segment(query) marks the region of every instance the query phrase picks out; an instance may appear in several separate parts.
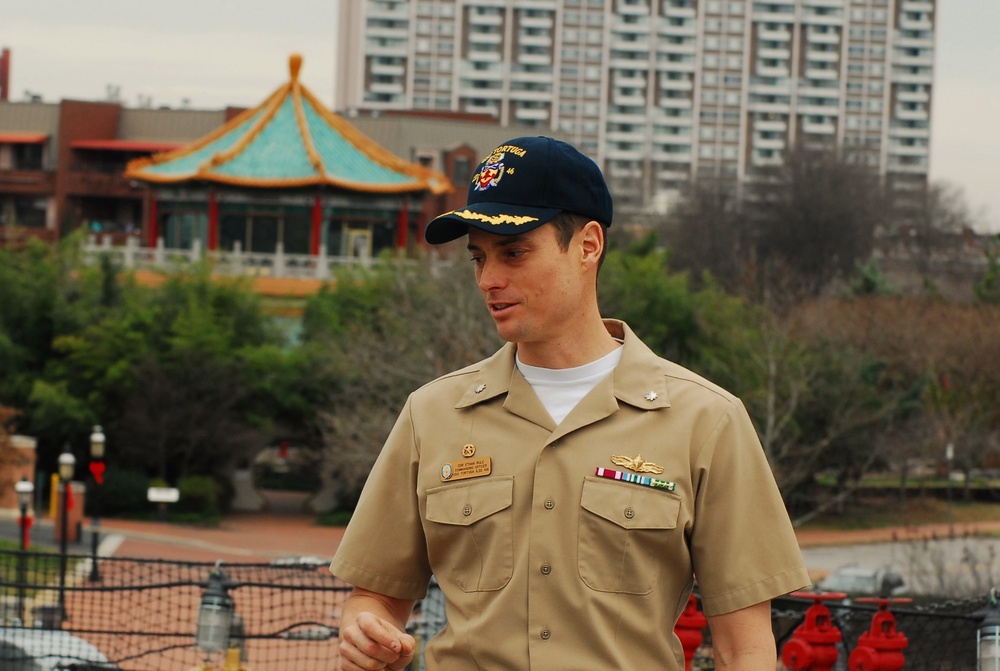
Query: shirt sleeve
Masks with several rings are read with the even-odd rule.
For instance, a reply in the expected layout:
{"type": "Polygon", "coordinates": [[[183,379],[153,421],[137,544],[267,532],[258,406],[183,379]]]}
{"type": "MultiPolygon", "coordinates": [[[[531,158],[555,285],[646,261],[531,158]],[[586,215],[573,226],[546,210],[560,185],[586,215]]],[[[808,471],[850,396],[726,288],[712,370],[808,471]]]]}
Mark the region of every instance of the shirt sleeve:
{"type": "Polygon", "coordinates": [[[738,400],[734,400],[713,431],[703,448],[696,454],[692,465],[696,486],[695,521],[691,537],[692,559],[706,615],[715,615],[742,609],[807,586],[810,582],[788,515],[753,425],[744,407],[738,400]]]}
{"type": "Polygon", "coordinates": [[[411,401],[408,400],[396,422],[367,480],[358,504],[332,562],[330,569],[335,575],[353,585],[378,593],[402,599],[420,599],[426,594],[431,574],[420,516],[416,487],[419,458],[411,418],[411,401]]]}

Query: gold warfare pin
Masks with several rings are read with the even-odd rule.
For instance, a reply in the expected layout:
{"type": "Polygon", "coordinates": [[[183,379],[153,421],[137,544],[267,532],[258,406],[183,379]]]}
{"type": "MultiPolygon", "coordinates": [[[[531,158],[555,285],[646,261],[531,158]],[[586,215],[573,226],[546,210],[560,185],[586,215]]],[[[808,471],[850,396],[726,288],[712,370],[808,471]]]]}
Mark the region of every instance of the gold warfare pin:
{"type": "Polygon", "coordinates": [[[645,473],[662,474],[664,470],[661,466],[645,461],[640,454],[635,457],[621,456],[611,456],[610,461],[617,465],[621,466],[637,473],[645,473]]]}

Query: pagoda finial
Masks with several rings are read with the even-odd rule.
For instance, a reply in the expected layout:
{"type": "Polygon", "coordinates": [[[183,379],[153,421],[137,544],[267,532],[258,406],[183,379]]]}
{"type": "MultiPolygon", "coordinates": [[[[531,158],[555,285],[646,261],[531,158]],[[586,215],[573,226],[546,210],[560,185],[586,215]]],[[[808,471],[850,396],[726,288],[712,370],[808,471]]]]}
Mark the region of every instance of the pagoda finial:
{"type": "Polygon", "coordinates": [[[291,79],[294,81],[298,79],[299,72],[301,68],[303,59],[301,55],[302,54],[294,53],[289,57],[289,67],[291,79]]]}

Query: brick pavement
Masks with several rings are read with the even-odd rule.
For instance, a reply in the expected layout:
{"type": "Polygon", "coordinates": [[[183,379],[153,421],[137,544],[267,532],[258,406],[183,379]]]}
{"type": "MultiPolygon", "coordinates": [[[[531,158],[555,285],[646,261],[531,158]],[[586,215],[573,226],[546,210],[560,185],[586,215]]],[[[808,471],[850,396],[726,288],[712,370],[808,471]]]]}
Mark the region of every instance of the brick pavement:
{"type": "MultiPolygon", "coordinates": [[[[316,525],[316,515],[300,512],[306,495],[290,493],[268,492],[266,496],[272,504],[270,512],[228,514],[218,526],[211,527],[167,522],[130,520],[109,518],[100,520],[101,555],[199,562],[213,562],[220,559],[225,562],[266,563],[279,558],[309,556],[331,559],[343,535],[343,529],[316,525]]],[[[36,521],[31,533],[32,544],[55,547],[52,521],[44,517],[36,521]]],[[[70,553],[83,554],[89,552],[91,545],[91,518],[85,518],[81,539],[69,546],[70,553]]],[[[19,536],[16,521],[12,519],[0,519],[0,537],[17,540],[19,536]]]]}
{"type": "Polygon", "coordinates": [[[126,520],[108,520],[102,523],[104,536],[121,535],[121,542],[113,551],[114,556],[190,561],[214,561],[264,563],[283,557],[308,556],[332,558],[343,534],[343,529],[316,525],[314,515],[269,513],[240,513],[226,516],[218,527],[204,527],[167,523],[126,520]]]}
{"type": "MultiPolygon", "coordinates": [[[[314,515],[300,512],[304,496],[288,493],[266,492],[271,504],[271,512],[229,514],[214,528],[164,522],[111,519],[102,520],[102,554],[127,557],[210,562],[220,559],[226,562],[266,563],[282,557],[311,556],[331,559],[343,535],[343,528],[317,526],[314,515]]],[[[961,523],[844,531],[830,530],[799,530],[795,533],[802,547],[862,544],[905,540],[971,536],[1000,533],[1000,520],[970,524],[961,523]]],[[[43,519],[33,529],[33,538],[41,539],[47,533],[51,537],[51,523],[43,519]]],[[[89,548],[90,531],[88,518],[81,543],[72,546],[72,552],[86,552],[89,548]]],[[[16,537],[16,526],[0,522],[0,536],[16,537]]]]}

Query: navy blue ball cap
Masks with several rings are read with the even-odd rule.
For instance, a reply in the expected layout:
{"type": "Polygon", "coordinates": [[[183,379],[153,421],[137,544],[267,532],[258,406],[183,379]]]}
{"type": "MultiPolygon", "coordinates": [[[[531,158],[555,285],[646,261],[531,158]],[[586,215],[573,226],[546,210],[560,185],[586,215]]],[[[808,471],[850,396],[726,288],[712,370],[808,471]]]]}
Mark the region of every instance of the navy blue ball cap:
{"type": "Polygon", "coordinates": [[[499,235],[514,235],[532,230],[546,223],[562,211],[577,213],[610,227],[613,216],[613,202],[602,172],[594,161],[569,144],[549,137],[516,137],[498,146],[477,167],[469,186],[466,206],[440,215],[427,224],[425,235],[428,244],[441,244],[460,238],[468,232],[470,226],[499,235]]]}

